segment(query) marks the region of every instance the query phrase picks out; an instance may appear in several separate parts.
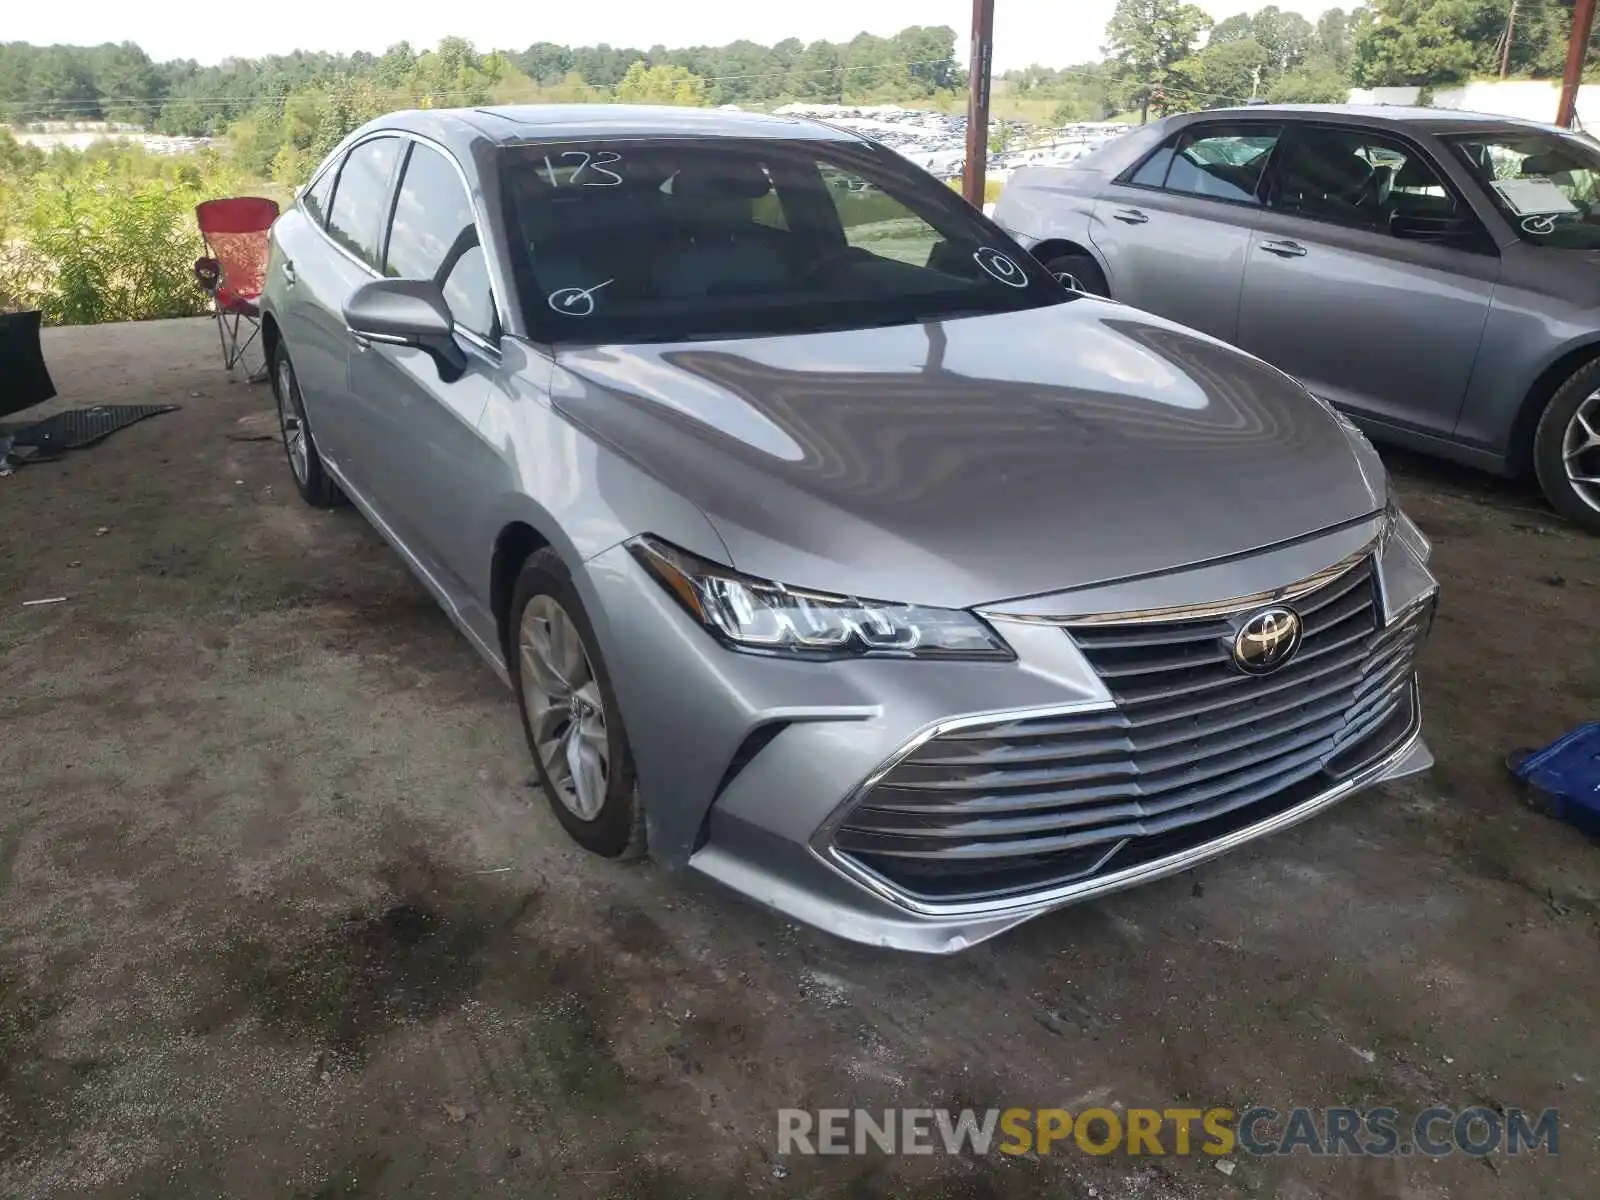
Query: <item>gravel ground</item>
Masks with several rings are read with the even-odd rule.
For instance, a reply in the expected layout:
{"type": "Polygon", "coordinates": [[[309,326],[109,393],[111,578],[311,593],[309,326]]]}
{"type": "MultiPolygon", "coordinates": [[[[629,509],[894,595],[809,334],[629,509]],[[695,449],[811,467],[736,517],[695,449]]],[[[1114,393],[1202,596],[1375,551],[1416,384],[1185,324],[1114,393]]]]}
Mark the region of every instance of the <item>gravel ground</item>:
{"type": "Polygon", "coordinates": [[[1409,458],[1393,463],[1410,510],[1433,540],[1445,597],[1421,674],[1436,769],[1422,780],[1362,795],[1315,821],[1185,876],[1053,915],[952,960],[882,954],[794,927],[695,880],[592,860],[571,847],[533,789],[511,698],[357,514],[308,510],[293,493],[264,388],[226,381],[205,322],[50,331],[46,345],[64,405],[170,402],[183,405],[92,448],[0,480],[0,1195],[732,1197],[799,1196],[1447,1198],[1596,1196],[1600,891],[1593,843],[1522,806],[1503,775],[1502,755],[1600,715],[1600,543],[1563,526],[1524,488],[1409,458]],[[1561,1107],[1559,1156],[1236,1160],[1231,1175],[1206,1158],[775,1158],[776,1109],[786,1106],[1179,1104],[1561,1107]]]}

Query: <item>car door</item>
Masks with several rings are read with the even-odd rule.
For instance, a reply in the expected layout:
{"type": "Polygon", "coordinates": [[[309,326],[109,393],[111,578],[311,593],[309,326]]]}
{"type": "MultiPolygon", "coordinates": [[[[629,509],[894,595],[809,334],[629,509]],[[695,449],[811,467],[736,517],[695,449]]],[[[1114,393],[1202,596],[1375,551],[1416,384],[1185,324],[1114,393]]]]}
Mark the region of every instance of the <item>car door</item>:
{"type": "Polygon", "coordinates": [[[329,252],[325,231],[328,208],[343,160],[342,156],[328,163],[295,200],[298,220],[280,220],[273,229],[275,252],[271,260],[282,300],[274,314],[289,352],[320,453],[336,462],[342,453],[336,428],[347,386],[347,340],[343,320],[335,302],[353,286],[354,270],[342,256],[329,252]]]}
{"type": "Polygon", "coordinates": [[[1302,380],[1314,393],[1359,415],[1427,432],[1447,435],[1454,429],[1470,380],[1500,268],[1499,252],[1471,210],[1419,146],[1365,126],[1290,125],[1266,186],[1268,205],[1253,234],[1239,316],[1238,345],[1302,380]]]}
{"type": "Polygon", "coordinates": [[[285,255],[283,267],[292,279],[291,304],[302,316],[285,335],[300,374],[310,425],[319,449],[352,482],[361,487],[370,469],[360,401],[349,388],[348,362],[352,341],[343,316],[343,304],[356,287],[376,276],[380,242],[391,184],[404,142],[396,136],[386,135],[363,140],[348,151],[339,167],[322,234],[285,255]]]}
{"type": "Polygon", "coordinates": [[[1141,162],[1109,185],[1095,204],[1089,235],[1106,260],[1112,295],[1120,301],[1231,341],[1235,337],[1240,292],[1252,229],[1261,210],[1260,185],[1280,134],[1279,124],[1249,121],[1190,123],[1141,162]]]}
{"type": "MultiPolygon", "coordinates": [[[[486,483],[503,469],[498,455],[480,436],[478,424],[499,382],[499,316],[471,201],[462,174],[444,150],[413,140],[403,165],[386,240],[382,271],[387,277],[433,281],[440,287],[454,319],[456,340],[466,354],[467,366],[457,378],[445,379],[435,361],[421,349],[377,343],[355,343],[350,358],[351,387],[368,427],[373,460],[379,467],[370,479],[371,499],[392,531],[459,606],[467,604],[468,584],[485,570],[490,540],[476,536],[483,523],[486,483]]],[[[479,614],[460,612],[469,621],[479,614]]]]}

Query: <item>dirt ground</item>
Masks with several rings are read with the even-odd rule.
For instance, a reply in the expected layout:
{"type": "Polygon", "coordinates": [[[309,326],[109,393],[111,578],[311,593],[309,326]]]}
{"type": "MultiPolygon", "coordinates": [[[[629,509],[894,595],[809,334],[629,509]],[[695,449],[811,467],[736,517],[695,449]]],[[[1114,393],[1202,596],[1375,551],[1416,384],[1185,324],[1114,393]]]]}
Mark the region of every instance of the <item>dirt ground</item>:
{"type": "Polygon", "coordinates": [[[1422,669],[1428,736],[1440,764],[1423,780],[1359,796],[1313,822],[1184,876],[1062,912],[950,960],[878,953],[799,928],[694,879],[592,860],[570,845],[534,790],[511,698],[357,513],[311,511],[293,493],[264,388],[226,382],[204,322],[51,331],[46,347],[64,406],[167,401],[184,407],[0,482],[0,1195],[191,1196],[986,1197],[1571,1198],[1599,1195],[1600,890],[1593,842],[1521,806],[1501,767],[1503,753],[1600,716],[1600,543],[1563,526],[1527,489],[1406,457],[1393,462],[1409,509],[1434,541],[1444,599],[1422,669]],[[1207,1158],[776,1158],[776,1109],[791,1106],[1170,1106],[1560,1107],[1559,1155],[1341,1160],[1234,1158],[1231,1176],[1207,1158]]]}

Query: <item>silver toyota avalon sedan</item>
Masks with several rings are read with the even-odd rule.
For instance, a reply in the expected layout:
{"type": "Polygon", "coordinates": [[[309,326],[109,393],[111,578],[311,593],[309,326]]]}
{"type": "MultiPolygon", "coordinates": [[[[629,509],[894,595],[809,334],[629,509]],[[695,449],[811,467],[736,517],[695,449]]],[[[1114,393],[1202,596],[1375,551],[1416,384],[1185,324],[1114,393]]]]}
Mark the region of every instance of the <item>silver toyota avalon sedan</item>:
{"type": "Polygon", "coordinates": [[[786,914],[863,942],[927,951],[955,951],[1054,907],[1171,873],[1309,816],[1356,790],[1428,767],[1412,662],[1435,606],[1426,539],[1395,507],[1383,467],[1361,433],[1285,375],[1205,334],[1068,290],[958,196],[881,146],[822,124],[735,113],[590,106],[396,113],[362,128],[331,154],[274,229],[264,328],[288,460],[306,501],[354,504],[393,546],[517,697],[540,783],[564,829],[594,853],[694,868],[786,914]]]}
{"type": "Polygon", "coordinates": [[[1287,371],[1358,421],[1371,436],[1504,474],[1536,476],[1550,502],[1573,522],[1600,533],[1600,146],[1587,137],[1531,122],[1449,110],[1338,106],[1263,106],[1183,114],[1141,128],[1061,168],[1023,168],[1011,178],[996,208],[996,220],[1054,272],[1080,286],[1223,338],[1287,371]]]}

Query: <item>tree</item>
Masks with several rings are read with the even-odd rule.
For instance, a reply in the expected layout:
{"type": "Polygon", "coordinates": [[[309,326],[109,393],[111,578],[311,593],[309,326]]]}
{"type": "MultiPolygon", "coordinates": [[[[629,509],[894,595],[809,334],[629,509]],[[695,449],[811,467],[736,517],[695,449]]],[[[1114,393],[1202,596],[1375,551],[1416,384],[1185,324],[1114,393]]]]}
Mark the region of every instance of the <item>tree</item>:
{"type": "Polygon", "coordinates": [[[1273,4],[1260,9],[1251,19],[1253,37],[1267,52],[1269,73],[1279,74],[1297,65],[1305,58],[1315,34],[1313,26],[1299,14],[1282,12],[1273,4]]]}
{"type": "Polygon", "coordinates": [[[824,41],[818,41],[807,45],[796,62],[793,81],[793,92],[800,99],[828,103],[840,103],[843,99],[844,80],[842,71],[843,61],[840,46],[824,41]]]}
{"type": "Polygon", "coordinates": [[[1349,100],[1350,86],[1348,76],[1342,71],[1323,67],[1309,66],[1281,75],[1266,92],[1266,98],[1273,103],[1345,103],[1349,100]]]}
{"type": "Polygon", "coordinates": [[[1354,42],[1359,10],[1348,13],[1339,8],[1333,8],[1322,14],[1317,23],[1308,57],[1317,62],[1339,71],[1348,71],[1354,52],[1354,42]]]}
{"type": "Polygon", "coordinates": [[[573,68],[573,54],[569,48],[547,42],[539,42],[532,45],[518,57],[518,64],[525,74],[542,84],[552,84],[561,81],[573,68]]]}
{"type": "Polygon", "coordinates": [[[1208,47],[1219,46],[1232,42],[1255,39],[1255,31],[1251,14],[1239,13],[1217,23],[1211,30],[1206,43],[1208,47]]]}
{"type": "Polygon", "coordinates": [[[619,102],[625,103],[703,106],[708,103],[706,81],[681,67],[664,65],[648,66],[643,62],[634,62],[616,88],[616,97],[619,102]]]}
{"type": "Polygon", "coordinates": [[[1173,82],[1173,66],[1191,56],[1198,36],[1211,26],[1211,20],[1199,7],[1176,0],[1119,0],[1106,30],[1105,54],[1115,62],[1125,99],[1139,106],[1142,121],[1147,119],[1153,98],[1173,82]]]}
{"type": "Polygon", "coordinates": [[[1253,38],[1209,44],[1197,54],[1174,65],[1173,74],[1179,81],[1173,107],[1181,110],[1240,104],[1261,93],[1261,81],[1270,63],[1269,52],[1253,38]]]}
{"type": "MultiPolygon", "coordinates": [[[[1352,70],[1356,81],[1367,86],[1438,86],[1461,82],[1478,73],[1498,73],[1500,40],[1506,27],[1512,0],[1375,0],[1371,10],[1362,10],[1354,37],[1352,70]]],[[[1516,35],[1512,42],[1509,66],[1513,74],[1547,77],[1560,75],[1570,17],[1569,8],[1555,2],[1529,3],[1524,0],[1519,7],[1516,35]]]]}

